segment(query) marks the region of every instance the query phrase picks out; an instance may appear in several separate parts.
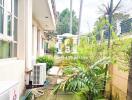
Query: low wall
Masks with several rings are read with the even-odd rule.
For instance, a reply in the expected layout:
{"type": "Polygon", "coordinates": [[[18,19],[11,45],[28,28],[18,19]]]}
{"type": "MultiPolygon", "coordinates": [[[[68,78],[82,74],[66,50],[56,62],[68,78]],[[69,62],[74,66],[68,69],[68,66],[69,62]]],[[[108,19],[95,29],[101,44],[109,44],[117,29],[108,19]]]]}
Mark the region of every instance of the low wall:
{"type": "Polygon", "coordinates": [[[24,61],[15,59],[8,59],[4,60],[0,60],[0,81],[11,81],[9,80],[14,81],[12,80],[17,81],[19,82],[19,90],[20,96],[23,92],[25,87],[25,78],[24,80],[25,74],[25,65],[24,61]]]}
{"type": "Polygon", "coordinates": [[[126,100],[127,94],[128,79],[128,71],[124,71],[120,69],[117,65],[114,65],[112,68],[112,90],[113,100],[126,100]]]}

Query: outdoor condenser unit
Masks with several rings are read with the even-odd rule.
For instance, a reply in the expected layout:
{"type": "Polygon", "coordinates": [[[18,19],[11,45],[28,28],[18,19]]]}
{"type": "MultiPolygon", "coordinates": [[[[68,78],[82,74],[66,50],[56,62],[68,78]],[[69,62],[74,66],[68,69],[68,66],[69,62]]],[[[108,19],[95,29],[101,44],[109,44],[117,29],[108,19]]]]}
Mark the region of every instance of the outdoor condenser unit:
{"type": "Polygon", "coordinates": [[[44,83],[46,79],[46,63],[37,63],[39,64],[35,64],[33,68],[33,78],[32,85],[44,85],[44,83]]]}
{"type": "Polygon", "coordinates": [[[19,100],[19,95],[18,82],[10,81],[0,81],[0,100],[19,100]]]}

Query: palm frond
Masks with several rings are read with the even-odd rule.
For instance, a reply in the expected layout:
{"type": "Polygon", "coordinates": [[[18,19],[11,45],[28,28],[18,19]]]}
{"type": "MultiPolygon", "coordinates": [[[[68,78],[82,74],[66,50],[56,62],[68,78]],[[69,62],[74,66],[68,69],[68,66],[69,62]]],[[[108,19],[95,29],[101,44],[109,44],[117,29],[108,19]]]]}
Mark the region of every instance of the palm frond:
{"type": "Polygon", "coordinates": [[[112,12],[113,13],[120,8],[120,5],[122,0],[120,0],[114,8],[112,12]]]}
{"type": "Polygon", "coordinates": [[[107,57],[105,58],[104,58],[100,60],[99,60],[92,65],[91,68],[93,68],[100,64],[102,64],[102,65],[110,63],[110,59],[111,58],[107,57]]]}

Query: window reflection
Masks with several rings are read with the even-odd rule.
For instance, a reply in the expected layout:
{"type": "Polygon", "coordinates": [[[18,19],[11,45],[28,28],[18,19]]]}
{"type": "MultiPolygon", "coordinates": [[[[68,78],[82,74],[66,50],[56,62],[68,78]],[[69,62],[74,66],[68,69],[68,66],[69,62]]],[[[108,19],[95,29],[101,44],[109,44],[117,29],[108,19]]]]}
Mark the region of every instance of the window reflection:
{"type": "Polygon", "coordinates": [[[3,33],[3,8],[0,7],[0,33],[3,33]]]}
{"type": "Polygon", "coordinates": [[[11,15],[9,13],[7,16],[7,33],[10,37],[12,35],[11,32],[11,15]]]}
{"type": "Polygon", "coordinates": [[[14,36],[14,40],[17,41],[17,20],[18,19],[14,18],[14,33],[13,31],[14,35],[12,36],[14,36]]]}
{"type": "Polygon", "coordinates": [[[14,0],[14,15],[17,16],[18,14],[18,0],[14,0]]]}
{"type": "Polygon", "coordinates": [[[0,42],[0,59],[3,58],[10,58],[11,56],[10,47],[10,43],[9,42],[1,41],[0,42]]]}
{"type": "Polygon", "coordinates": [[[7,0],[6,3],[7,10],[8,12],[12,12],[12,5],[11,7],[12,3],[12,0],[7,0]]]}

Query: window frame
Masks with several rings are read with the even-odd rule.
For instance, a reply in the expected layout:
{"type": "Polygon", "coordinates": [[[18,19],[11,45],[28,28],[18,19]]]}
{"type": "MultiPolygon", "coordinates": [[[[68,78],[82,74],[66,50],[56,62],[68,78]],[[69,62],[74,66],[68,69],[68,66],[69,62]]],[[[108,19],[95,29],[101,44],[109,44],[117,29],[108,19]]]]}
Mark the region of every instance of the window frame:
{"type": "MultiPolygon", "coordinates": [[[[18,58],[17,57],[17,52],[16,53],[15,55],[15,52],[14,52],[16,48],[16,51],[17,51],[18,41],[17,43],[18,29],[18,15],[16,16],[14,12],[15,8],[14,4],[15,2],[14,1],[16,0],[11,0],[11,12],[8,11],[7,6],[8,6],[4,0],[2,1],[3,3],[3,5],[0,4],[0,6],[3,10],[3,33],[0,33],[0,41],[2,41],[10,43],[12,46],[9,48],[11,53],[11,56],[0,58],[1,59],[18,58]],[[11,26],[10,27],[11,33],[10,34],[12,35],[8,35],[8,30],[7,32],[8,26],[8,21],[7,23],[8,19],[7,18],[10,13],[11,19],[11,26]],[[14,32],[15,28],[15,22],[14,22],[16,19],[16,27],[17,25],[16,33],[14,33],[15,31],[14,32]],[[16,40],[14,39],[16,38],[16,40]],[[16,34],[16,37],[15,36],[16,34]]],[[[17,1],[17,8],[16,6],[17,10],[17,14],[18,12],[18,0],[17,1]]]]}

